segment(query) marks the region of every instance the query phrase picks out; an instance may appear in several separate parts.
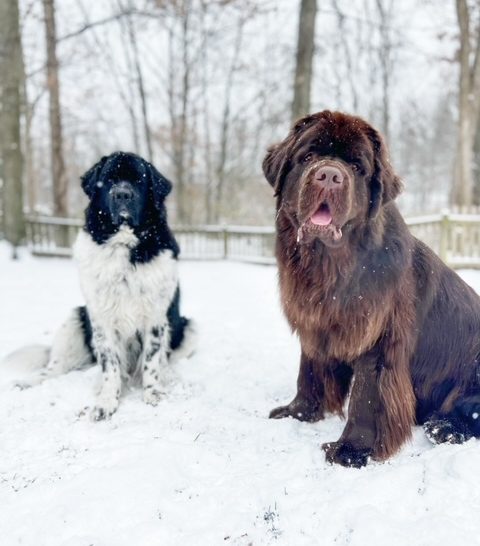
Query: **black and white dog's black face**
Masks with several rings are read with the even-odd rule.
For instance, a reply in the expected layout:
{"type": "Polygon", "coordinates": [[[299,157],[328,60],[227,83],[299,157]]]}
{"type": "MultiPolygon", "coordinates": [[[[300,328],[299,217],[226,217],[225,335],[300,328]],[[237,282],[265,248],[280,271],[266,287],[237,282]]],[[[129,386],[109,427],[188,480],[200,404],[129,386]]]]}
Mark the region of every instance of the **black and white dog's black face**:
{"type": "Polygon", "coordinates": [[[111,216],[112,224],[117,225],[123,223],[127,223],[133,226],[139,226],[144,215],[148,192],[148,184],[140,178],[137,183],[133,183],[128,180],[115,180],[109,177],[105,183],[101,193],[101,201],[103,201],[111,216]]]}
{"type": "Polygon", "coordinates": [[[151,163],[132,153],[116,152],[104,157],[88,171],[82,178],[82,187],[90,200],[90,204],[87,210],[87,222],[102,224],[97,226],[96,231],[100,228],[102,232],[115,232],[121,224],[127,224],[134,228],[141,226],[159,214],[163,215],[164,201],[171,189],[171,184],[151,163]]]}

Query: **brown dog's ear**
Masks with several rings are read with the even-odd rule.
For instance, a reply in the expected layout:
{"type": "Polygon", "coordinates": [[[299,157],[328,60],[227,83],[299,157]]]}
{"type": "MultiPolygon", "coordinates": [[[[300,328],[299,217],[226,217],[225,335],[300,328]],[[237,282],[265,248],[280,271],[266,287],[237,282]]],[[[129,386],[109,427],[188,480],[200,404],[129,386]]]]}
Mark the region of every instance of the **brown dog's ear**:
{"type": "Polygon", "coordinates": [[[280,143],[274,145],[269,148],[262,164],[264,174],[267,180],[274,189],[274,196],[277,197],[281,193],[283,182],[288,170],[290,164],[289,155],[289,136],[285,140],[280,143]]]}
{"type": "Polygon", "coordinates": [[[284,158],[284,154],[282,152],[282,143],[278,143],[273,145],[268,148],[267,153],[262,163],[262,167],[265,177],[271,186],[275,189],[277,184],[277,179],[281,169],[284,158]]]}
{"type": "Polygon", "coordinates": [[[381,207],[390,201],[396,198],[403,189],[403,185],[400,179],[395,173],[390,163],[387,148],[380,134],[372,128],[369,136],[374,148],[374,172],[371,179],[370,186],[370,197],[369,218],[375,218],[381,207]]]}
{"type": "Polygon", "coordinates": [[[318,121],[319,117],[330,112],[323,112],[316,115],[309,115],[300,119],[294,124],[286,138],[281,142],[269,147],[262,164],[263,171],[266,178],[275,191],[275,196],[279,195],[281,191],[284,179],[290,166],[290,161],[292,149],[300,134],[314,123],[318,121]]]}
{"type": "Polygon", "coordinates": [[[267,153],[262,163],[262,169],[267,180],[274,189],[275,191],[274,196],[278,196],[281,192],[284,179],[290,166],[290,156],[292,143],[294,142],[296,134],[295,132],[296,128],[294,127],[286,138],[281,142],[273,145],[268,148],[267,153]]]}

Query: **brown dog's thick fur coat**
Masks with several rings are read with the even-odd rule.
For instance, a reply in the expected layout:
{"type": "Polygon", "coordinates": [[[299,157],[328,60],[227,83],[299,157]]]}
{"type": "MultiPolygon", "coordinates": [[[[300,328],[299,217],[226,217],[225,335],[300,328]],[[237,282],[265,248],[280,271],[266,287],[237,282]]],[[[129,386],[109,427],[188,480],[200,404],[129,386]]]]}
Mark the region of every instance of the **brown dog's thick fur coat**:
{"type": "Polygon", "coordinates": [[[383,140],[376,130],[360,118],[340,113],[325,111],[302,119],[293,128],[285,140],[269,149],[263,163],[264,174],[277,195],[277,235],[276,250],[283,308],[291,327],[299,335],[302,351],[296,396],[290,404],[272,410],[271,417],[290,417],[310,421],[322,419],[327,412],[342,414],[346,397],[350,393],[347,422],[340,440],[324,445],[329,461],[357,467],[365,464],[370,456],[381,461],[393,455],[410,436],[415,423],[423,424],[433,442],[460,442],[480,434],[480,366],[480,298],[425,245],[412,236],[393,201],[401,189],[401,183],[391,167],[383,140]]]}

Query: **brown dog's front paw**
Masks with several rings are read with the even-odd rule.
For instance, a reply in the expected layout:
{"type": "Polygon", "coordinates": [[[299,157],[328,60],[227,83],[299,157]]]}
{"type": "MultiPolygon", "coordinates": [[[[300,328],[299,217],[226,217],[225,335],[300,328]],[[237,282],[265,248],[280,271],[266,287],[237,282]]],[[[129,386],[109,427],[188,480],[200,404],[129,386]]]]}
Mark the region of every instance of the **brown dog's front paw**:
{"type": "Polygon", "coordinates": [[[291,403],[285,406],[281,406],[274,409],[269,413],[269,418],[274,419],[280,419],[290,417],[302,421],[311,422],[315,422],[323,418],[323,411],[317,406],[304,399],[299,399],[295,398],[291,403]]]}
{"type": "Polygon", "coordinates": [[[322,447],[326,454],[326,460],[331,464],[335,463],[347,467],[360,468],[366,465],[372,453],[372,449],[368,448],[359,448],[354,446],[348,442],[342,442],[331,442],[323,444],[322,447]]]}

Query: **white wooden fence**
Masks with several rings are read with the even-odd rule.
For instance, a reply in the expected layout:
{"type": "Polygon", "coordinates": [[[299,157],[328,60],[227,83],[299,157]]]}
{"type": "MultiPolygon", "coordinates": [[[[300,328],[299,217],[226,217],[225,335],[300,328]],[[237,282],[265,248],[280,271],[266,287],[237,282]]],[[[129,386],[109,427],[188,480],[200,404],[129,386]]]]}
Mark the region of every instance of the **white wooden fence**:
{"type": "MultiPolygon", "coordinates": [[[[223,226],[184,226],[172,228],[180,247],[182,258],[194,260],[209,260],[228,259],[259,263],[274,263],[274,227],[223,226]]],[[[79,230],[83,224],[83,220],[77,219],[58,218],[43,216],[29,216],[27,220],[27,243],[33,254],[43,256],[71,256],[71,246],[79,230]]]]}
{"type": "MultiPolygon", "coordinates": [[[[209,260],[228,259],[259,263],[274,263],[274,227],[216,226],[186,226],[173,228],[181,249],[181,256],[185,259],[209,260]]],[[[407,219],[407,223],[414,235],[430,246],[445,262],[454,267],[480,268],[480,210],[445,212],[407,219]]],[[[40,216],[27,217],[27,242],[33,254],[47,256],[70,256],[72,244],[84,221],[78,219],[69,219],[40,216]]]]}
{"type": "Polygon", "coordinates": [[[441,213],[406,219],[407,223],[415,236],[430,246],[442,259],[446,263],[455,268],[480,268],[480,211],[476,209],[469,209],[469,211],[445,211],[441,213]]]}

